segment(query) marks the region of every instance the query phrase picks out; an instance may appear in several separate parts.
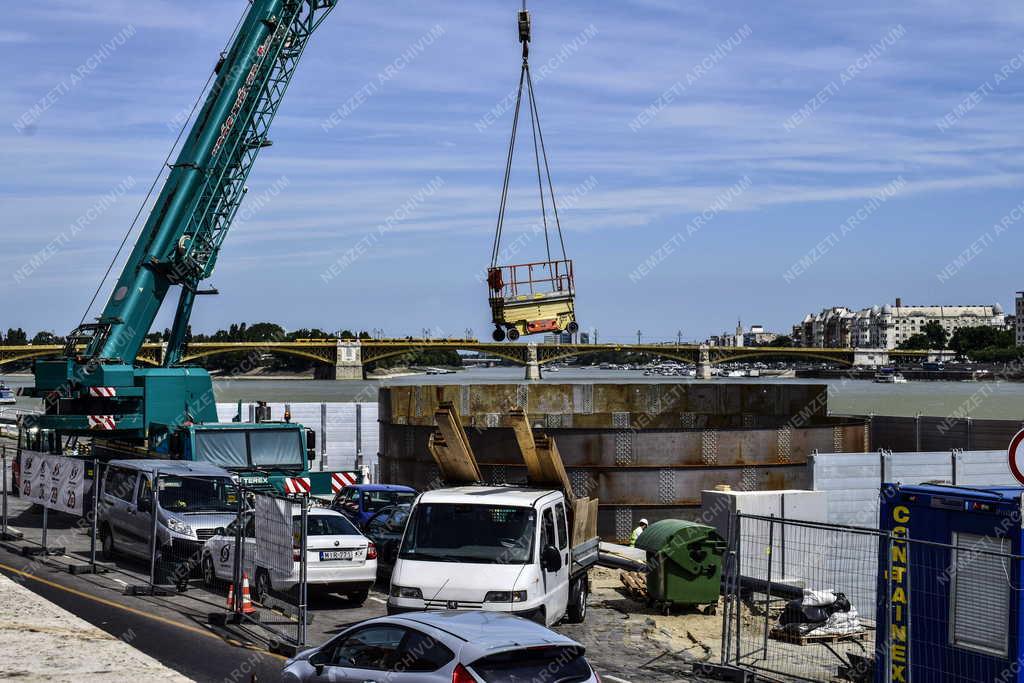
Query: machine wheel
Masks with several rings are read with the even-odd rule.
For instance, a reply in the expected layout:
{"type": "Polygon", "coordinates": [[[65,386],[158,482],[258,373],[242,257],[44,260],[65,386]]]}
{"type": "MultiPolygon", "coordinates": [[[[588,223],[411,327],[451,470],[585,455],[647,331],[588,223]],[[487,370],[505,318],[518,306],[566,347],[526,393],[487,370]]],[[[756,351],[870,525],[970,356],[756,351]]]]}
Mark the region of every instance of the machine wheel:
{"type": "Polygon", "coordinates": [[[496,327],[492,333],[492,339],[496,342],[501,342],[505,340],[506,336],[505,332],[501,327],[496,327]]]}
{"type": "Polygon", "coordinates": [[[215,587],[218,581],[216,575],[212,558],[208,555],[205,555],[202,559],[201,564],[202,576],[204,585],[209,588],[215,587]]]}
{"type": "Polygon", "coordinates": [[[258,569],[256,572],[252,596],[254,601],[262,604],[269,595],[272,588],[268,572],[263,569],[258,569]]]}
{"type": "Polygon", "coordinates": [[[113,561],[116,554],[116,550],[114,544],[113,534],[111,529],[106,525],[100,530],[101,544],[101,552],[105,561],[113,561]]]}
{"type": "Polygon", "coordinates": [[[520,335],[518,329],[514,328],[510,328],[508,331],[507,336],[510,341],[515,341],[519,339],[520,335]]]}
{"type": "Polygon", "coordinates": [[[581,623],[585,621],[587,610],[587,600],[589,592],[589,583],[586,576],[582,576],[573,582],[570,590],[569,603],[567,610],[567,621],[570,623],[581,623]]]}
{"type": "Polygon", "coordinates": [[[566,330],[569,334],[576,334],[579,330],[579,324],[574,320],[567,325],[566,330]]]}

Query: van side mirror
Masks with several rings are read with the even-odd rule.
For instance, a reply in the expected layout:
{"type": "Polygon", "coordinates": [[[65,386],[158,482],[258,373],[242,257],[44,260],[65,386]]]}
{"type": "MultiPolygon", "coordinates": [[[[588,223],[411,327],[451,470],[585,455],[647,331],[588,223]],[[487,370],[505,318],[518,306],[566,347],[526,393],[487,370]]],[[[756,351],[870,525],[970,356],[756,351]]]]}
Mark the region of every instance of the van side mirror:
{"type": "Polygon", "coordinates": [[[541,566],[545,571],[556,572],[560,570],[562,566],[561,554],[555,546],[549,545],[542,550],[541,561],[541,566]]]}

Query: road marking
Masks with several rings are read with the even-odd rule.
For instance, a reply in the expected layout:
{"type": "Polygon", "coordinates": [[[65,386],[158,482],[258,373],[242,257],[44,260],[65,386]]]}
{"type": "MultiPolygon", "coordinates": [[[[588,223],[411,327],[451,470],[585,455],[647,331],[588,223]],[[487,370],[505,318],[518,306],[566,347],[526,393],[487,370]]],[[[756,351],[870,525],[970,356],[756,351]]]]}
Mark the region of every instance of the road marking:
{"type": "Polygon", "coordinates": [[[111,579],[112,580],[126,587],[128,586],[127,582],[124,581],[120,579],[114,577],[110,577],[111,579]]]}
{"type": "Polygon", "coordinates": [[[376,597],[374,596],[369,596],[369,599],[377,602],[383,604],[387,604],[387,601],[376,597]]]}
{"type": "Polygon", "coordinates": [[[630,681],[608,674],[603,674],[602,679],[611,681],[615,681],[619,683],[631,683],[630,681]]]}
{"type": "MultiPolygon", "coordinates": [[[[161,616],[155,615],[68,587],[7,565],[0,562],[0,569],[2,569],[61,591],[116,609],[187,631],[209,637],[215,638],[223,642],[231,642],[229,638],[220,636],[210,631],[180,623],[161,616]]],[[[288,658],[259,648],[241,646],[245,649],[255,650],[263,654],[283,660],[288,658]]]]}

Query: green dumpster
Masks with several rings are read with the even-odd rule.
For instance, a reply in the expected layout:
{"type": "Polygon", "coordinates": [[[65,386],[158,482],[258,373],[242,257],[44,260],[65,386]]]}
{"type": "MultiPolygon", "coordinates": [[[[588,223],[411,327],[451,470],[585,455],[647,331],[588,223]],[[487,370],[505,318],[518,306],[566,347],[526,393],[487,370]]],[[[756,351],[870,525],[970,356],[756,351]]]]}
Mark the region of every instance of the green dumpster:
{"type": "Polygon", "coordinates": [[[635,546],[647,552],[647,589],[649,603],[667,614],[674,606],[716,606],[719,598],[723,555],[727,545],[713,527],[693,522],[670,519],[656,522],[648,526],[639,536],[635,546]]]}

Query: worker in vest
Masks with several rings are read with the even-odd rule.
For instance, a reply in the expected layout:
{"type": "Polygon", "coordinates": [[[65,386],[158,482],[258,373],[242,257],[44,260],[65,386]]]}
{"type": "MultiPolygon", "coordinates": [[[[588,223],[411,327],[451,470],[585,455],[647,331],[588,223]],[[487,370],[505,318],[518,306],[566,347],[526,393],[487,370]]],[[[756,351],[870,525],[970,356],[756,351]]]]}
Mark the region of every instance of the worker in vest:
{"type": "Polygon", "coordinates": [[[649,523],[646,518],[642,518],[640,521],[638,526],[632,531],[629,546],[634,547],[638,538],[641,534],[647,527],[649,523]]]}

